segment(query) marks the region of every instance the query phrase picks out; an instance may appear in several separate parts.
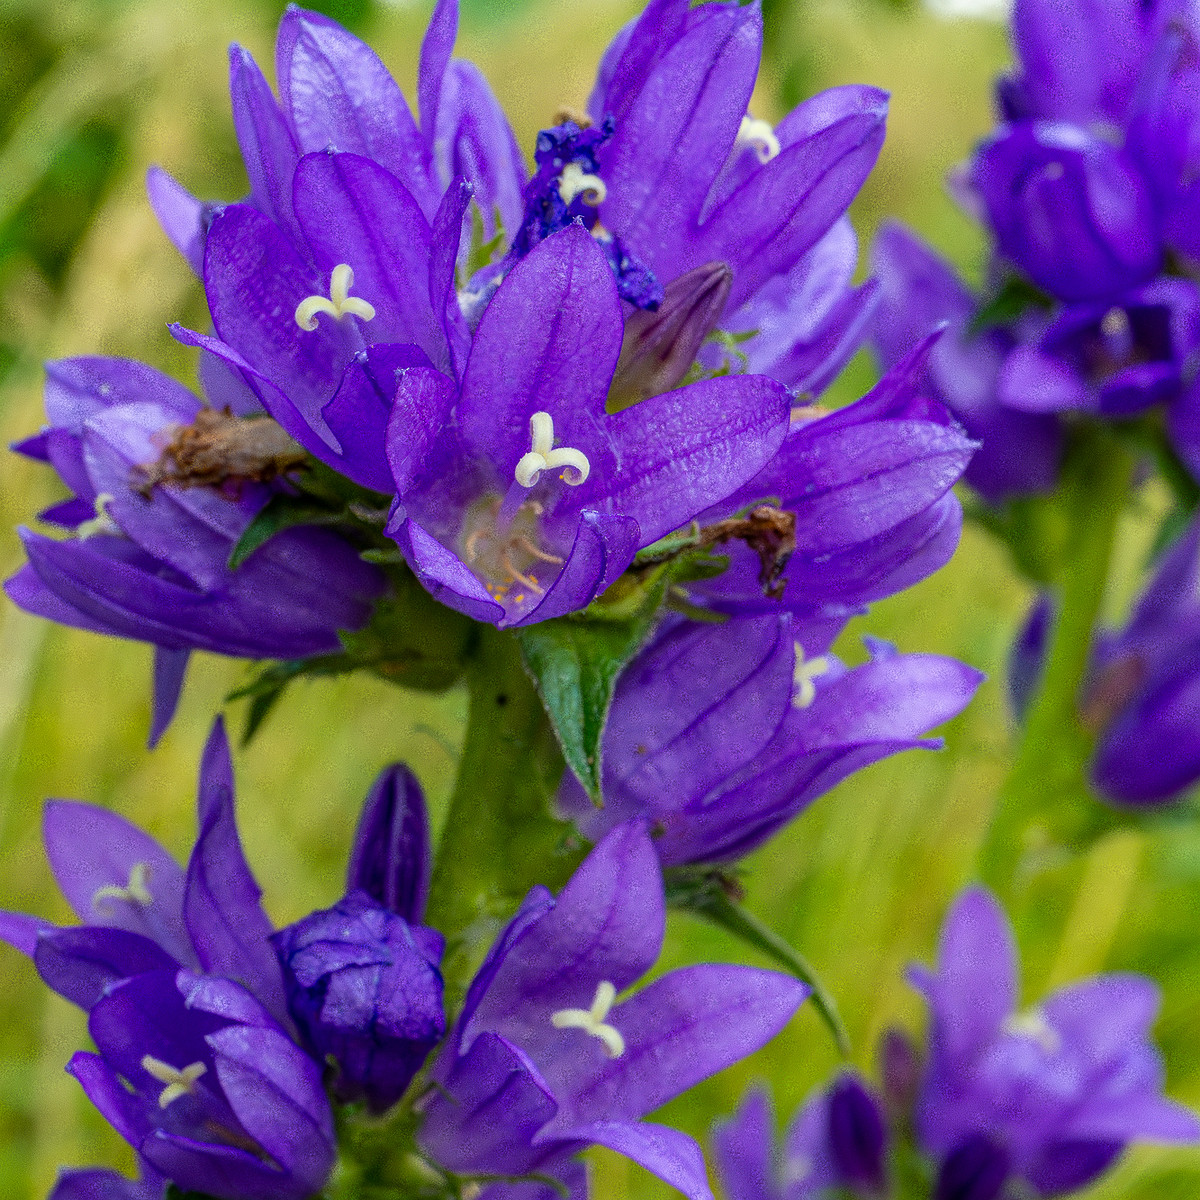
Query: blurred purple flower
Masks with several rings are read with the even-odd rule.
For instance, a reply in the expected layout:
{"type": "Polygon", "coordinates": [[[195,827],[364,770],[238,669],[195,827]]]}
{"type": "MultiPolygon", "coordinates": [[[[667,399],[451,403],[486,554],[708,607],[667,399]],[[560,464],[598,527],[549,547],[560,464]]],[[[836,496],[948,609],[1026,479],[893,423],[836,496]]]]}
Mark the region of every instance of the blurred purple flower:
{"type": "MultiPolygon", "coordinates": [[[[145,469],[157,463],[175,434],[208,409],[186,388],[142,363],[121,359],[79,358],[48,364],[46,389],[47,429],[15,446],[19,452],[52,465],[75,494],[41,514],[44,520],[75,532],[64,541],[21,530],[29,562],[5,583],[6,594],[22,608],[63,624],[151,643],[156,645],[154,739],[165,729],[174,710],[188,654],[194,648],[243,657],[299,658],[340,650],[338,631],[364,625],[385,582],[378,569],[362,561],[354,548],[330,530],[298,526],[274,536],[234,571],[227,567],[229,556],[244,530],[277,490],[277,485],[233,478],[227,486],[185,486],[167,480],[149,485],[145,469]]],[[[234,412],[250,415],[253,398],[212,369],[214,402],[240,404],[234,412]]]]}
{"type": "Polygon", "coordinates": [[[889,1136],[879,1101],[854,1073],[847,1072],[816,1094],[795,1115],[776,1150],[774,1120],[770,1098],[764,1089],[749,1091],[735,1115],[713,1128],[713,1147],[719,1176],[728,1200],[820,1200],[832,1194],[843,1194],[862,1200],[888,1195],[889,1136]]]}
{"type": "Polygon", "coordinates": [[[603,808],[596,808],[570,775],[563,781],[558,806],[592,840],[634,816],[651,821],[656,851],[664,865],[735,860],[755,848],[844,778],[875,761],[907,749],[939,747],[940,741],[920,736],[964,709],[983,676],[955,660],[932,655],[899,655],[888,645],[869,639],[872,661],[849,669],[828,651],[844,620],[837,617],[802,621],[778,615],[710,624],[679,622],[662,633],[621,675],[603,741],[603,808]]]}
{"type": "Polygon", "coordinates": [[[942,928],[937,971],[914,967],[909,976],[930,1007],[929,1057],[916,1108],[916,1132],[922,1148],[942,1165],[938,1197],[995,1196],[987,1189],[1002,1157],[1013,1180],[1020,1180],[1038,1196],[1052,1196],[1081,1187],[1104,1172],[1128,1142],[1137,1139],[1190,1143],[1200,1140],[1200,1123],[1190,1111],[1162,1096],[1162,1061],[1147,1036],[1158,1006],[1158,992],[1152,981],[1136,975],[1105,974],[1055,991],[1031,1012],[1017,1012],[1016,951],[1008,921],[992,896],[978,887],[962,893],[942,928]]]}
{"type": "Polygon", "coordinates": [[[46,1200],[162,1200],[168,1182],[151,1167],[142,1161],[140,1179],[136,1181],[111,1170],[91,1168],[62,1170],[46,1200]]]}
{"type": "MultiPolygon", "coordinates": [[[[699,965],[671,972],[618,1003],[615,999],[655,964],[664,933],[663,885],[656,855],[642,822],[631,822],[611,832],[591,853],[556,900],[543,887],[534,888],[498,939],[471,986],[460,1018],[432,1070],[438,1087],[428,1095],[417,1140],[434,1162],[461,1174],[549,1176],[582,1195],[580,1168],[570,1160],[590,1144],[600,1144],[635,1160],[694,1200],[711,1197],[699,1147],[683,1133],[639,1119],[686,1089],[759,1048],[783,1027],[809,993],[802,983],[773,972],[737,966],[699,965]]],[[[511,1195],[508,1185],[493,1185],[482,1194],[492,1200],[511,1195]]],[[[532,1184],[511,1191],[529,1197],[532,1184]]]]}

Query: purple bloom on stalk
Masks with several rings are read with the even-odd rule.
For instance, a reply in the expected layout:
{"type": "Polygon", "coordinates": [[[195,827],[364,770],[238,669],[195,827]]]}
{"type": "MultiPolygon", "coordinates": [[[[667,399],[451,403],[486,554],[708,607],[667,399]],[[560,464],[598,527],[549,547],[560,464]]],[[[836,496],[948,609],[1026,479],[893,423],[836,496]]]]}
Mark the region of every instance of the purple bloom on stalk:
{"type": "Polygon", "coordinates": [[[474,618],[508,626],[543,620],[583,608],[626,569],[637,552],[728,495],[758,472],[777,450],[786,430],[788,407],[785,389],[763,376],[715,378],[650,398],[614,414],[604,406],[622,348],[622,305],[604,255],[587,231],[574,225],[545,239],[508,273],[483,315],[460,384],[427,367],[400,372],[386,444],[397,495],[388,529],[421,582],[440,600],[474,618]]]}
{"type": "Polygon", "coordinates": [[[349,862],[347,895],[332,908],[316,912],[271,937],[283,968],[290,1012],[309,1048],[318,1059],[334,1058],[339,1071],[333,1086],[342,1100],[364,1100],[373,1111],[381,1112],[397,1101],[445,1030],[442,977],[439,968],[445,942],[440,933],[421,924],[429,883],[429,828],[424,798],[419,783],[408,768],[399,763],[382,771],[364,805],[349,862]]]}
{"type": "MultiPolygon", "coordinates": [[[[450,1171],[466,1175],[549,1176],[582,1195],[581,1167],[571,1159],[590,1144],[602,1144],[636,1161],[695,1200],[711,1197],[699,1147],[683,1133],[639,1119],[676,1095],[762,1046],[784,1025],[809,993],[802,983],[773,972],[737,966],[699,965],[671,972],[623,1000],[616,999],[653,965],[660,951],[664,928],[663,884],[655,852],[643,823],[631,822],[611,832],[591,853],[556,900],[545,888],[535,887],[497,940],[469,990],[462,1014],[432,1071],[438,1088],[429,1093],[417,1139],[429,1157],[450,1171]]],[[[486,1186],[487,1200],[552,1194],[550,1183],[534,1179],[527,1184],[486,1186]]]]}
{"type": "Polygon", "coordinates": [[[849,669],[828,651],[845,618],[835,616],[802,621],[779,614],[716,625],[679,622],[658,637],[620,676],[602,746],[604,808],[595,808],[572,776],[564,779],[558,805],[592,839],[635,816],[650,821],[657,853],[665,865],[735,860],[755,848],[848,775],[895,752],[941,745],[921,735],[959,713],[969,701],[983,676],[952,659],[931,655],[899,655],[887,644],[870,640],[871,662],[849,669]]]}
{"type": "Polygon", "coordinates": [[[150,971],[198,970],[239,980],[278,1021],[287,1021],[282,976],[268,939],[272,928],[259,903],[260,891],[244,858],[235,822],[232,767],[223,723],[218,719],[208,740],[201,765],[198,798],[198,834],[186,871],[151,837],[116,814],[89,804],[51,800],[44,810],[43,838],[52,873],[82,924],[60,928],[24,913],[0,913],[0,937],[30,957],[49,987],[88,1010],[118,981],[150,971]]]}
{"type": "Polygon", "coordinates": [[[942,930],[937,971],[913,967],[911,977],[930,1007],[929,1057],[916,1108],[916,1132],[922,1148],[941,1165],[938,1197],[995,1197],[1001,1189],[987,1190],[1004,1161],[1010,1180],[1019,1180],[1037,1196],[1052,1196],[1080,1188],[1107,1170],[1130,1140],[1191,1143],[1200,1139],[1200,1123],[1190,1111],[1162,1096],[1162,1061],[1147,1035],[1158,1008],[1158,991],[1152,982],[1137,975],[1105,974],[1055,991],[1033,1011],[1017,1012],[1016,952],[1010,927],[995,899],[983,889],[970,889],[957,900],[942,930]]]}
{"type": "MultiPolygon", "coordinates": [[[[180,430],[213,411],[183,386],[139,362],[83,357],[48,364],[46,390],[47,428],[16,446],[20,453],[53,465],[74,495],[44,512],[43,519],[75,533],[64,541],[21,530],[29,562],[5,583],[6,594],[21,608],[64,624],[156,645],[154,739],[165,729],[177,701],[188,653],[195,648],[244,657],[300,658],[339,650],[338,630],[361,627],[384,584],[381,574],[333,531],[299,526],[275,536],[234,571],[226,565],[237,540],[279,486],[234,476],[222,486],[186,486],[168,476],[154,483],[152,470],[180,430]]],[[[213,402],[240,415],[254,415],[254,398],[210,361],[205,366],[213,402]]]]}
{"type": "Polygon", "coordinates": [[[880,1103],[855,1074],[847,1072],[815,1095],[795,1114],[777,1150],[775,1143],[773,1111],[768,1093],[760,1088],[748,1093],[735,1115],[714,1128],[713,1145],[718,1173],[728,1200],[820,1200],[835,1193],[865,1200],[887,1194],[889,1137],[880,1103]]]}
{"type": "Polygon", "coordinates": [[[1008,407],[998,392],[998,376],[1016,345],[1016,332],[996,327],[974,333],[969,329],[981,302],[958,277],[950,265],[901,225],[892,223],[882,227],[872,247],[872,265],[879,281],[880,299],[872,334],[875,350],[884,368],[893,368],[929,333],[945,323],[943,335],[932,345],[918,378],[921,389],[947,406],[971,436],[982,443],[965,470],[964,479],[989,502],[996,503],[1014,495],[1047,490],[1054,486],[1064,446],[1062,422],[1055,414],[1008,407]]]}
{"type": "Polygon", "coordinates": [[[332,1116],[322,1084],[320,1064],[300,1049],[252,995],[231,979],[158,969],[111,985],[89,1012],[89,1031],[99,1053],[78,1052],[67,1066],[102,1113],[143,1158],[183,1191],[195,1191],[225,1200],[306,1200],[323,1187],[337,1155],[332,1116]]]}

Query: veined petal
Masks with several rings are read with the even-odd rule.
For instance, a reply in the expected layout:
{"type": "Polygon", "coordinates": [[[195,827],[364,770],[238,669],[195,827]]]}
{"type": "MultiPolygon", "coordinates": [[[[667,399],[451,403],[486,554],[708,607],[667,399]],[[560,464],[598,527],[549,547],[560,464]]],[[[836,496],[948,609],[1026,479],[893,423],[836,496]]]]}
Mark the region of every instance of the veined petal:
{"type": "Polygon", "coordinates": [[[693,1138],[673,1128],[646,1122],[599,1121],[580,1125],[566,1132],[563,1136],[604,1146],[638,1163],[692,1200],[712,1200],[702,1151],[693,1138]]]}

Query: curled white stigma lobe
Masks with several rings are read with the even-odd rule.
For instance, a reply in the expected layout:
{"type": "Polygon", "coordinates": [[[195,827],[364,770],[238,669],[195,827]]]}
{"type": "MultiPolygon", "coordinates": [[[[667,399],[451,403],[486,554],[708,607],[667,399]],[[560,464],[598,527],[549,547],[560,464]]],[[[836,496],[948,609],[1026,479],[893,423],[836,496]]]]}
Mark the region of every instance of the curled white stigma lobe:
{"type": "Polygon", "coordinates": [[[160,1108],[165,1109],[174,1101],[195,1091],[195,1082],[207,1072],[207,1066],[201,1062],[193,1062],[180,1070],[148,1054],[141,1059],[141,1066],[151,1077],[165,1085],[158,1098],[160,1108]]]}
{"type": "Polygon", "coordinates": [[[569,1008],[554,1012],[551,1016],[551,1023],[558,1029],[579,1029],[597,1038],[602,1042],[609,1057],[616,1059],[625,1052],[625,1040],[618,1030],[605,1022],[616,996],[616,989],[610,981],[601,981],[597,986],[595,995],[590,1009],[569,1008]]]}
{"type": "Polygon", "coordinates": [[[349,292],[354,280],[353,270],[347,263],[337,264],[331,273],[330,297],[319,295],[308,296],[295,309],[295,321],[305,331],[315,331],[318,326],[317,317],[318,313],[327,313],[337,319],[351,314],[366,322],[372,320],[376,314],[375,307],[362,298],[350,296],[349,292]]]}
{"type": "Polygon", "coordinates": [[[815,679],[829,671],[831,665],[827,656],[821,656],[811,659],[806,659],[802,645],[797,641],[795,648],[794,686],[793,705],[798,708],[808,708],[814,701],[816,696],[815,679]]]}
{"type": "Polygon", "coordinates": [[[92,898],[92,906],[98,913],[112,901],[124,901],[146,908],[153,904],[153,897],[147,885],[151,872],[150,864],[143,862],[135,862],[131,867],[127,884],[123,886],[115,885],[104,885],[95,891],[92,898]]]}
{"type": "Polygon", "coordinates": [[[737,139],[737,145],[751,147],[761,163],[766,163],[778,156],[781,151],[781,144],[771,125],[764,120],[753,118],[747,114],[742,119],[737,139]]]}
{"type": "Polygon", "coordinates": [[[607,195],[607,187],[599,176],[585,172],[579,162],[571,162],[565,166],[559,177],[558,186],[559,193],[564,203],[568,205],[577,197],[581,196],[585,204],[595,207],[603,203],[607,195]]]}
{"type": "Polygon", "coordinates": [[[1011,1035],[1026,1038],[1036,1043],[1048,1054],[1056,1054],[1061,1047],[1061,1039],[1058,1033],[1049,1023],[1041,1010],[1036,1008],[1023,1012],[1010,1014],[1003,1023],[1003,1031],[1011,1035]]]}
{"type": "Polygon", "coordinates": [[[570,486],[578,486],[585,482],[590,473],[590,462],[581,451],[567,447],[553,448],[554,430],[552,417],[547,412],[537,412],[530,417],[531,450],[522,457],[517,464],[514,473],[515,479],[522,487],[531,488],[536,485],[543,471],[563,468],[562,480],[570,486]]]}
{"type": "Polygon", "coordinates": [[[94,504],[95,517],[82,522],[76,527],[75,532],[79,540],[84,540],[99,533],[108,533],[119,534],[121,531],[109,513],[108,508],[115,498],[110,493],[102,492],[95,497],[94,504]]]}

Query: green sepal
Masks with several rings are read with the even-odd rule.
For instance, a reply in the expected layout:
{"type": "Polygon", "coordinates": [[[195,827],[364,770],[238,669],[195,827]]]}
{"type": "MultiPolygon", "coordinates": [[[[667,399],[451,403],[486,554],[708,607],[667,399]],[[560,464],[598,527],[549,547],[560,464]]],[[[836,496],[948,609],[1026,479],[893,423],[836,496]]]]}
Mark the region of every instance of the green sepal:
{"type": "Polygon", "coordinates": [[[242,736],[242,746],[249,745],[289,685],[296,680],[305,677],[326,677],[339,675],[355,669],[345,655],[335,654],[302,659],[287,660],[266,664],[248,684],[229,693],[225,698],[227,703],[241,699],[249,699],[245,724],[242,736]]]}
{"type": "Polygon", "coordinates": [[[231,570],[236,570],[260,547],[277,534],[295,526],[306,525],[329,525],[338,523],[348,517],[345,509],[332,509],[326,504],[305,498],[279,493],[272,497],[244,530],[230,553],[228,565],[231,570]]]}
{"type": "Polygon", "coordinates": [[[812,989],[813,1002],[833,1037],[840,1054],[848,1058],[851,1049],[848,1035],[832,995],[815,971],[799,952],[744,907],[736,897],[740,891],[737,881],[713,868],[677,867],[663,871],[667,902],[670,907],[692,913],[733,934],[747,944],[770,958],[812,989]]]}
{"type": "Polygon", "coordinates": [[[974,337],[989,329],[1011,325],[1031,310],[1048,311],[1054,307],[1050,297],[1021,276],[1010,274],[1005,277],[996,291],[978,310],[967,328],[968,337],[974,337]]]}

